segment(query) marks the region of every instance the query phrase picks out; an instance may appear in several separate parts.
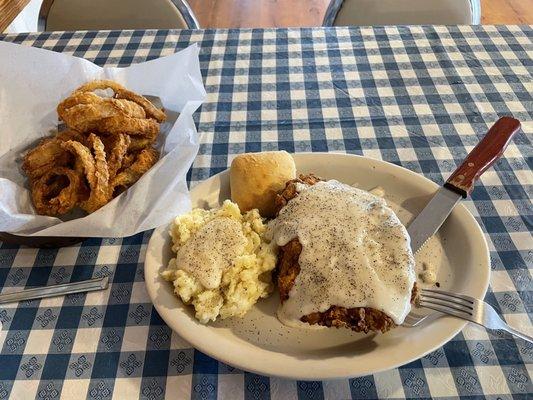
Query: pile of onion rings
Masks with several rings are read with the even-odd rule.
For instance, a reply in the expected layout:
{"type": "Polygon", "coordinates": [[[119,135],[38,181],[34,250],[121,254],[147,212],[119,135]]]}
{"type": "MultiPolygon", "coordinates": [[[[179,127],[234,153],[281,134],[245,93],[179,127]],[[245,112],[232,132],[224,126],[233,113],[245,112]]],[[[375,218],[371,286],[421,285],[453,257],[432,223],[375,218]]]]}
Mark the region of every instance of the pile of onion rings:
{"type": "Polygon", "coordinates": [[[65,124],[67,129],[43,140],[23,157],[22,169],[29,178],[33,205],[39,215],[59,216],[67,213],[78,207],[89,213],[94,212],[132,185],[158,161],[159,153],[153,146],[160,129],[160,125],[166,118],[164,111],[153,105],[148,99],[127,89],[115,82],[106,80],[96,80],[81,86],[59,104],[57,110],[59,117],[65,124]],[[98,93],[104,91],[112,91],[113,95],[105,97],[98,93]]]}

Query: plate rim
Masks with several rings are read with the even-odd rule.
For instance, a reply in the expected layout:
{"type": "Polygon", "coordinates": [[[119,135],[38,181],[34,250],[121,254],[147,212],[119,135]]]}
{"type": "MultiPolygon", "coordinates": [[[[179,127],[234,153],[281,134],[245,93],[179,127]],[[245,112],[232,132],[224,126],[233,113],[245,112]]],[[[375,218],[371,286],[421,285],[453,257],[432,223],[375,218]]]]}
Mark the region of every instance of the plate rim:
{"type": "MultiPolygon", "coordinates": [[[[384,366],[367,370],[368,371],[351,373],[347,371],[341,374],[321,369],[319,373],[314,369],[305,371],[301,370],[285,373],[285,370],[273,367],[267,368],[254,367],[259,364],[257,358],[248,362],[237,355],[224,353],[222,357],[221,351],[216,351],[214,346],[208,346],[191,331],[175,329],[175,323],[166,319],[168,312],[152,300],[156,297],[156,285],[145,279],[148,294],[152,303],[163,320],[171,329],[195,349],[219,361],[245,371],[271,377],[299,380],[322,380],[351,378],[374,374],[393,369],[419,359],[444,345],[454,338],[469,322],[451,317],[441,316],[438,321],[446,321],[450,326],[449,334],[442,340],[425,350],[398,362],[394,362],[384,366]]],[[[350,158],[357,158],[386,165],[388,167],[399,168],[409,175],[424,180],[436,190],[441,186],[421,174],[387,161],[359,155],[333,152],[301,152],[290,154],[295,158],[331,156],[332,155],[350,158]]],[[[483,299],[486,295],[491,276],[489,247],[484,233],[477,221],[464,204],[459,203],[452,212],[464,214],[470,219],[474,228],[482,239],[484,247],[481,251],[486,261],[486,270],[485,279],[482,283],[483,299]]],[[[168,223],[158,227],[153,232],[147,245],[144,266],[144,272],[146,277],[148,265],[149,250],[157,239],[172,221],[168,223]]],[[[198,182],[191,189],[191,193],[196,186],[208,181],[214,181],[229,172],[229,168],[198,182]]]]}

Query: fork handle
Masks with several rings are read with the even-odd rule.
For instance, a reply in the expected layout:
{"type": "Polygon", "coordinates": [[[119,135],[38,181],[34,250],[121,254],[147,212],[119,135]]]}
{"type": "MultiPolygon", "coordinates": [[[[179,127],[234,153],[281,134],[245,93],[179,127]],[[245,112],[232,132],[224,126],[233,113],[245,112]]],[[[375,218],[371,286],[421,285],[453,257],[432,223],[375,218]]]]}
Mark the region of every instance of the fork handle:
{"type": "Polygon", "coordinates": [[[531,343],[533,343],[533,337],[527,335],[509,326],[508,324],[504,323],[501,328],[502,329],[522,339],[531,343]]]}

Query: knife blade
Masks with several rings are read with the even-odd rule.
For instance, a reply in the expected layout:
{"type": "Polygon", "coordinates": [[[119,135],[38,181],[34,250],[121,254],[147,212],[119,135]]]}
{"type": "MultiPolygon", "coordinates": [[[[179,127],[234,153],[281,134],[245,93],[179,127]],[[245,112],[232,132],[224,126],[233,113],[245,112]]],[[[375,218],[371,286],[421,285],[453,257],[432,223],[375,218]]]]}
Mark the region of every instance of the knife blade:
{"type": "Polygon", "coordinates": [[[411,239],[411,248],[414,254],[423,246],[428,239],[436,233],[452,211],[455,206],[462,198],[466,198],[472,192],[476,180],[492,165],[500,158],[512,138],[520,130],[520,122],[512,117],[502,117],[493,125],[482,139],[467,156],[461,164],[452,174],[443,186],[436,193],[422,211],[411,223],[407,229],[411,239]]]}

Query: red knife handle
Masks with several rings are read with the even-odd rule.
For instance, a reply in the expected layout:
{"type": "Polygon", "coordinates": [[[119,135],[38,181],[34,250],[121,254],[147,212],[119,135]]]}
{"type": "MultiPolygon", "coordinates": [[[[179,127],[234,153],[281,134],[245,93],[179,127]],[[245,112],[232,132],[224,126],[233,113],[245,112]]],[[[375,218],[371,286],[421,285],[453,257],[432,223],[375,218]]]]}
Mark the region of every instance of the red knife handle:
{"type": "Polygon", "coordinates": [[[497,160],[501,157],[513,136],[520,130],[520,122],[512,117],[502,117],[494,124],[483,138],[467,156],[460,166],[453,173],[446,182],[444,186],[466,197],[470,194],[473,189],[476,180],[497,160]]]}

